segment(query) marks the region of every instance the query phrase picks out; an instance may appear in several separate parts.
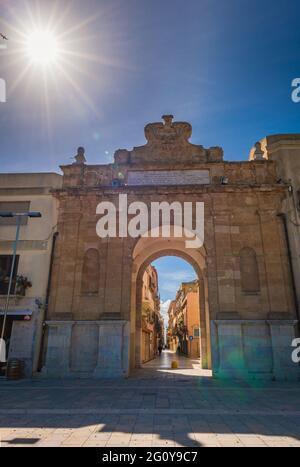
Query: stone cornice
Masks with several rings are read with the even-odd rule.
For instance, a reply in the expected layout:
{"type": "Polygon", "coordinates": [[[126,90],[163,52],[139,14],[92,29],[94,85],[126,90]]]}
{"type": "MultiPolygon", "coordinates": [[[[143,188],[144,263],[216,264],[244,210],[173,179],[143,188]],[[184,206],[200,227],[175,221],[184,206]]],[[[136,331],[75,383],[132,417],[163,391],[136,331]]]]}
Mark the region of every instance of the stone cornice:
{"type": "Polygon", "coordinates": [[[192,193],[196,194],[213,193],[223,193],[252,191],[285,193],[288,191],[288,187],[284,185],[274,184],[241,184],[223,185],[211,184],[209,185],[182,185],[179,187],[166,185],[162,185],[158,187],[154,186],[123,186],[114,188],[110,186],[86,187],[85,186],[71,187],[66,187],[62,189],[53,191],[54,194],[61,195],[72,195],[77,196],[89,194],[107,195],[130,194],[134,195],[138,193],[151,194],[162,194],[169,193],[179,194],[192,193]]]}

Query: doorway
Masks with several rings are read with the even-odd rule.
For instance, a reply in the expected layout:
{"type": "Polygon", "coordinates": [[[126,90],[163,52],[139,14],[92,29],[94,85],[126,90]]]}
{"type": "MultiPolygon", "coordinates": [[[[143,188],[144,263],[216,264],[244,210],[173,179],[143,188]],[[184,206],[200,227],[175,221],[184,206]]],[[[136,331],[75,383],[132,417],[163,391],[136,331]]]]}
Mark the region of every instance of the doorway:
{"type": "MultiPolygon", "coordinates": [[[[176,357],[180,358],[182,363],[184,358],[187,365],[195,364],[204,369],[211,369],[211,346],[209,312],[208,291],[206,274],[205,249],[191,250],[186,249],[182,239],[146,238],[139,238],[134,251],[134,263],[132,281],[131,322],[130,345],[130,368],[142,368],[145,363],[142,358],[143,350],[143,280],[145,272],[149,267],[154,268],[157,274],[159,307],[162,325],[163,367],[176,357]],[[177,308],[172,315],[172,302],[174,302],[177,308]]],[[[145,364],[151,367],[159,365],[158,352],[155,357],[145,364]]]]}

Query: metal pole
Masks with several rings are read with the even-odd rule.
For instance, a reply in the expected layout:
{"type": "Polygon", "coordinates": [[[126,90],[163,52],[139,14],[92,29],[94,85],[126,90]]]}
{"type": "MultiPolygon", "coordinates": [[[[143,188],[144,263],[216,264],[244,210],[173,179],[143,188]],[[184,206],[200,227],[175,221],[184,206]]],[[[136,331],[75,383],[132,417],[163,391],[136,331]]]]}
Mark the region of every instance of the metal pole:
{"type": "Polygon", "coordinates": [[[14,270],[15,266],[17,248],[19,237],[22,216],[16,216],[17,218],[17,224],[16,235],[14,243],[13,252],[13,256],[10,274],[9,284],[8,289],[5,306],[4,312],[4,316],[1,335],[1,339],[3,340],[4,336],[5,327],[10,298],[12,286],[14,270]]]}

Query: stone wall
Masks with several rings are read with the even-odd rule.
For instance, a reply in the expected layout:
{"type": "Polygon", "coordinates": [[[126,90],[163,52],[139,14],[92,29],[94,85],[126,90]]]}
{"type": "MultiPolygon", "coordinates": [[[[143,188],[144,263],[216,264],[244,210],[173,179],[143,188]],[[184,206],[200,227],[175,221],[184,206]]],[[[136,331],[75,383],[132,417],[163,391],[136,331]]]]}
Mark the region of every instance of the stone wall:
{"type": "Polygon", "coordinates": [[[129,370],[129,324],[125,321],[51,321],[46,323],[47,327],[47,348],[46,359],[43,371],[43,376],[54,377],[107,377],[111,378],[128,376],[129,370]]]}
{"type": "Polygon", "coordinates": [[[293,350],[291,343],[295,336],[297,320],[212,320],[211,324],[213,367],[213,376],[220,378],[231,378],[249,380],[298,380],[300,376],[299,366],[292,362],[291,355],[293,350]]]}

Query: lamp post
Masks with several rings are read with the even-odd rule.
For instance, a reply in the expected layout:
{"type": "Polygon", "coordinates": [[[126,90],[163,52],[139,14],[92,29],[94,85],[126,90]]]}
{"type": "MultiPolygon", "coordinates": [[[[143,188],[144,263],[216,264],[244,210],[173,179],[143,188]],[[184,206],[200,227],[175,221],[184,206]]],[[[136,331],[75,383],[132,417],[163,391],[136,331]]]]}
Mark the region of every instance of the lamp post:
{"type": "Polygon", "coordinates": [[[2,344],[4,339],[4,335],[7,316],[12,286],[16,257],[18,243],[22,218],[27,218],[25,217],[34,218],[41,218],[42,216],[40,212],[20,212],[22,213],[14,212],[0,212],[0,218],[16,218],[16,223],[17,227],[16,230],[16,234],[13,247],[13,257],[12,261],[8,288],[5,305],[4,311],[4,315],[1,334],[0,343],[2,344]]]}

